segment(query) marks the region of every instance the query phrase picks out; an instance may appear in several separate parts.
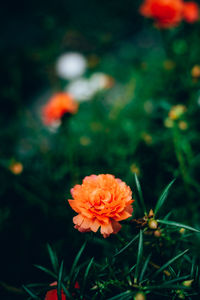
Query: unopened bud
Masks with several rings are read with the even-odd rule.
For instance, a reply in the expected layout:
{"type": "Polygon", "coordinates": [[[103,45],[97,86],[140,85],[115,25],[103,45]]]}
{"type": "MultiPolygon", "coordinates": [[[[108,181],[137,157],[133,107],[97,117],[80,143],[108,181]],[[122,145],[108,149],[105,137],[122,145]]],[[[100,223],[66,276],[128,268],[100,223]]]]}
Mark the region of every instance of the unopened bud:
{"type": "Polygon", "coordinates": [[[178,296],[179,299],[185,299],[185,296],[182,290],[177,290],[176,292],[178,296]]]}
{"type": "Polygon", "coordinates": [[[156,237],[160,237],[161,235],[161,231],[160,230],[156,230],[154,233],[155,238],[156,237]]]}
{"type": "Polygon", "coordinates": [[[141,292],[139,292],[134,296],[134,300],[145,300],[146,298],[145,294],[141,292]]]}
{"type": "Polygon", "coordinates": [[[184,281],[183,284],[185,287],[189,287],[193,284],[191,283],[195,280],[186,280],[188,281],[184,281]]]}
{"type": "Polygon", "coordinates": [[[149,218],[150,218],[154,216],[154,213],[152,209],[149,211],[149,216],[148,214],[149,218]]]}
{"type": "Polygon", "coordinates": [[[182,228],[179,230],[180,234],[184,234],[186,230],[183,228],[182,228]]]}
{"type": "Polygon", "coordinates": [[[153,219],[151,219],[148,221],[148,225],[150,229],[157,229],[158,225],[157,221],[153,219]]]}

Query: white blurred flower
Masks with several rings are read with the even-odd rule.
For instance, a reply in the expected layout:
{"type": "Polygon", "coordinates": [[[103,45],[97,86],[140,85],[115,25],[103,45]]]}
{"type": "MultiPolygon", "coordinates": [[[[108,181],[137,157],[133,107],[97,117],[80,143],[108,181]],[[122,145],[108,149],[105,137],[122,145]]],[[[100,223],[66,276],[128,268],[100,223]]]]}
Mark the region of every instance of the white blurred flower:
{"type": "Polygon", "coordinates": [[[91,99],[95,93],[95,90],[92,88],[89,80],[83,78],[72,81],[68,86],[67,85],[66,91],[72,95],[76,101],[82,102],[83,101],[87,101],[91,99]]]}
{"type": "Polygon", "coordinates": [[[98,72],[100,73],[95,73],[91,76],[90,81],[90,83],[93,89],[95,89],[97,91],[108,88],[110,86],[111,82],[111,77],[103,73],[102,73],[98,72]]]}
{"type": "Polygon", "coordinates": [[[89,79],[83,78],[77,79],[72,81],[67,85],[66,92],[72,95],[76,101],[82,102],[83,101],[88,101],[98,92],[104,89],[111,87],[113,83],[113,79],[109,76],[103,73],[94,73],[89,79]]]}
{"type": "Polygon", "coordinates": [[[58,75],[59,76],[64,79],[68,79],[69,80],[74,79],[83,75],[86,70],[87,64],[85,57],[81,54],[74,52],[70,52],[72,53],[67,53],[60,56],[57,61],[56,64],[56,71],[58,75]]]}

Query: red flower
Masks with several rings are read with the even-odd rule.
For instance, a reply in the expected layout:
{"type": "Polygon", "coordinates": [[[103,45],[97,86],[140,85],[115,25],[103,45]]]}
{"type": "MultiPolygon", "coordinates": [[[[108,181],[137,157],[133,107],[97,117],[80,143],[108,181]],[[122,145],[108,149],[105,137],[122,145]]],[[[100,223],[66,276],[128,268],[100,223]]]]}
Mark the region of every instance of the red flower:
{"type": "Polygon", "coordinates": [[[65,113],[69,113],[73,114],[77,112],[78,106],[78,105],[70,95],[66,93],[62,92],[60,92],[52,96],[48,102],[43,108],[42,114],[44,123],[47,125],[51,125],[57,121],[59,121],[65,113]]]}
{"type": "Polygon", "coordinates": [[[197,4],[198,3],[192,2],[186,2],[185,4],[184,2],[183,13],[183,18],[189,23],[193,23],[197,21],[198,21],[199,17],[199,8],[197,4]]]}
{"type": "MultiPolygon", "coordinates": [[[[53,289],[47,292],[45,298],[45,300],[58,300],[57,288],[56,288],[54,289],[53,289]]],[[[66,300],[66,297],[62,289],[61,291],[61,300],[66,300]]],[[[52,282],[54,283],[50,284],[50,286],[57,286],[57,282],[52,282]]]]}
{"type": "MultiPolygon", "coordinates": [[[[56,287],[55,289],[53,289],[47,292],[45,298],[45,300],[58,300],[57,289],[56,287]]],[[[62,289],[61,291],[61,300],[65,300],[67,299],[62,289]]],[[[75,289],[80,289],[80,286],[78,282],[76,281],[75,285],[74,286],[75,289]]],[[[53,282],[53,283],[49,285],[51,286],[56,286],[57,288],[57,282],[53,282]]]]}
{"type": "Polygon", "coordinates": [[[143,4],[142,4],[140,8],[140,12],[143,16],[155,19],[155,24],[160,28],[171,28],[176,26],[182,21],[183,1],[181,0],[145,0],[143,4]]]}

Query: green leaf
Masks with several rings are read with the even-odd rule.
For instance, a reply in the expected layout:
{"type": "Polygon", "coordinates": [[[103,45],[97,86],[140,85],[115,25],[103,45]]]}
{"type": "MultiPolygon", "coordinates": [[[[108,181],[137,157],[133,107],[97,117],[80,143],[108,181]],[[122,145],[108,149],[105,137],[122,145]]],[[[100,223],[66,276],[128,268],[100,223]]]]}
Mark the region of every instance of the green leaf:
{"type": "Polygon", "coordinates": [[[93,263],[94,259],[94,256],[90,261],[87,267],[84,275],[83,282],[81,290],[81,294],[83,297],[83,295],[85,288],[86,283],[90,269],[93,263]]]}
{"type": "Polygon", "coordinates": [[[143,196],[140,183],[138,178],[135,172],[134,177],[135,175],[135,180],[138,193],[139,197],[138,200],[139,200],[138,202],[140,203],[143,210],[144,214],[147,214],[147,211],[145,205],[143,196]]]}
{"type": "Polygon", "coordinates": [[[168,267],[169,273],[170,271],[171,276],[176,278],[177,276],[176,272],[175,271],[172,267],[172,266],[169,265],[168,267]]]}
{"type": "Polygon", "coordinates": [[[164,190],[160,197],[159,198],[157,202],[156,206],[154,210],[154,214],[156,215],[157,213],[163,205],[168,195],[169,190],[173,184],[175,180],[175,179],[171,181],[164,190]]]}
{"type": "Polygon", "coordinates": [[[175,285],[171,284],[173,285],[161,285],[149,286],[142,288],[145,290],[153,290],[164,289],[168,289],[172,290],[170,289],[181,290],[187,290],[191,288],[187,287],[186,287],[182,285],[175,285]]]}
{"type": "Polygon", "coordinates": [[[124,274],[123,273],[124,277],[125,277],[131,273],[136,267],[136,264],[134,265],[124,274]]]}
{"type": "Polygon", "coordinates": [[[37,295],[32,292],[29,288],[23,285],[24,286],[22,286],[25,291],[34,299],[40,299],[37,295]]]}
{"type": "Polygon", "coordinates": [[[56,274],[44,267],[39,265],[34,265],[35,267],[39,269],[48,274],[56,279],[57,279],[57,278],[56,274]]]}
{"type": "Polygon", "coordinates": [[[58,300],[62,300],[61,297],[61,288],[62,282],[63,268],[63,262],[62,260],[60,267],[58,275],[58,283],[57,288],[58,300]]]}
{"type": "Polygon", "coordinates": [[[124,252],[127,248],[131,246],[133,242],[134,243],[139,237],[139,234],[137,234],[129,243],[114,255],[114,257],[115,257],[124,252]]]}
{"type": "Polygon", "coordinates": [[[75,259],[74,260],[70,273],[69,277],[70,285],[71,283],[72,277],[74,273],[75,269],[77,265],[81,255],[86,245],[86,242],[85,242],[79,251],[75,259]]]}
{"type": "Polygon", "coordinates": [[[193,256],[191,268],[191,273],[190,274],[191,278],[193,278],[196,264],[196,258],[194,257],[193,256]]]}
{"type": "Polygon", "coordinates": [[[188,249],[184,251],[179,254],[173,258],[171,259],[161,267],[153,274],[152,278],[156,277],[158,275],[163,271],[171,264],[178,259],[184,255],[190,250],[188,249]]]}
{"type": "Polygon", "coordinates": [[[163,224],[171,226],[173,226],[186,229],[189,230],[199,233],[200,233],[200,230],[194,228],[190,226],[179,223],[172,221],[157,220],[157,222],[163,224]]]}
{"type": "Polygon", "coordinates": [[[46,284],[44,283],[45,284],[39,283],[30,283],[32,284],[27,284],[26,287],[31,288],[40,288],[45,287],[46,289],[46,284]]]}
{"type": "Polygon", "coordinates": [[[71,296],[69,292],[66,288],[64,284],[62,282],[61,286],[62,284],[62,288],[64,293],[68,298],[66,299],[71,299],[71,296]]]}
{"type": "Polygon", "coordinates": [[[149,254],[147,258],[144,263],[143,267],[140,274],[139,281],[140,283],[142,281],[147,268],[149,262],[152,254],[153,253],[149,254]]]}
{"type": "Polygon", "coordinates": [[[57,273],[59,265],[58,264],[58,260],[55,252],[54,252],[49,244],[47,244],[47,247],[51,262],[55,273],[57,273]]]}
{"type": "Polygon", "coordinates": [[[167,219],[171,216],[172,212],[171,212],[167,213],[167,215],[162,219],[165,220],[169,220],[167,219]]]}
{"type": "Polygon", "coordinates": [[[191,277],[189,276],[191,275],[187,275],[185,276],[179,277],[165,282],[163,283],[163,287],[164,287],[173,283],[186,280],[191,277]]]}
{"type": "Polygon", "coordinates": [[[119,300],[127,299],[128,300],[129,298],[130,300],[133,294],[133,292],[131,291],[127,291],[122,293],[121,293],[115,296],[108,299],[109,300],[116,300],[121,299],[119,300]]]}
{"type": "Polygon", "coordinates": [[[138,279],[139,271],[142,257],[143,253],[143,233],[141,229],[139,235],[138,251],[137,258],[136,267],[134,279],[134,283],[137,283],[138,279]]]}

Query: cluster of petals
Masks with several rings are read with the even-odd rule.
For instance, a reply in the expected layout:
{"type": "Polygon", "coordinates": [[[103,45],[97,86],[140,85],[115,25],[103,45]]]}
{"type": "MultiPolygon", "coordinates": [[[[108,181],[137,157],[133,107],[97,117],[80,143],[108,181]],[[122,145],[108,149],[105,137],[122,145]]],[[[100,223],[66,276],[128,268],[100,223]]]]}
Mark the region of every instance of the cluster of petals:
{"type": "Polygon", "coordinates": [[[78,105],[74,100],[72,96],[68,94],[63,92],[59,92],[59,93],[54,94],[49,100],[43,108],[42,113],[43,120],[46,126],[47,125],[51,125],[60,120],[63,116],[63,115],[67,113],[74,114],[76,113],[78,109],[78,105]]]}
{"type": "Polygon", "coordinates": [[[81,232],[88,232],[90,231],[97,232],[99,228],[104,238],[108,237],[112,233],[116,234],[121,228],[119,222],[132,216],[133,209],[131,204],[133,203],[132,194],[130,187],[126,185],[126,183],[109,174],[101,174],[99,175],[93,175],[85,177],[81,185],[77,185],[71,189],[71,192],[73,199],[68,200],[70,205],[74,211],[78,213],[73,219],[76,228],[81,232]]]}
{"type": "Polygon", "coordinates": [[[160,28],[171,28],[176,26],[180,24],[181,21],[184,20],[189,23],[193,23],[197,21],[199,18],[199,8],[196,2],[190,1],[192,2],[185,2],[182,0],[144,0],[143,4],[140,7],[140,13],[144,16],[149,18],[153,18],[155,21],[156,26],[160,28]]]}

